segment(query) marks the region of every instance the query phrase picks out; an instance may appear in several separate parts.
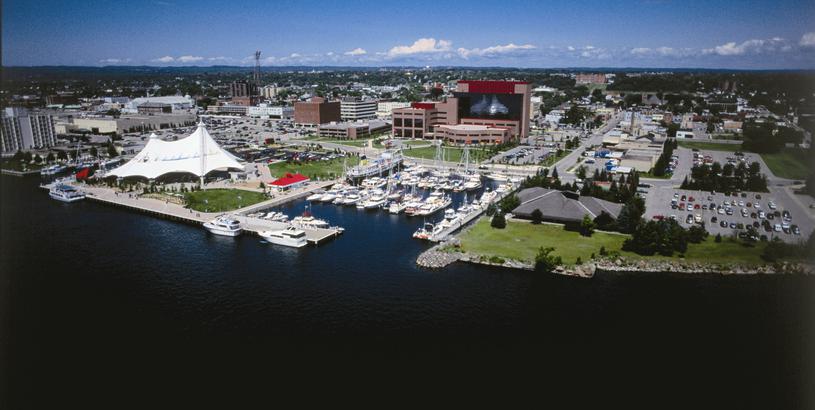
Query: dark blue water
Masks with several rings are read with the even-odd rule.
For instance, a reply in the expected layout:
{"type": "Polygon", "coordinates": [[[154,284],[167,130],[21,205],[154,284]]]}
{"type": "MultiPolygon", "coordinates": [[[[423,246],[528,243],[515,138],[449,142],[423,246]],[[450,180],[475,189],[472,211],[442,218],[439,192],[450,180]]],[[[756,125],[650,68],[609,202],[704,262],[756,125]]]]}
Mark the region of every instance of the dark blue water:
{"type": "MultiPolygon", "coordinates": [[[[296,250],[261,243],[257,237],[223,238],[206,234],[203,229],[84,201],[76,204],[58,204],[36,187],[38,179],[2,177],[2,348],[4,391],[9,408],[51,407],[65,403],[110,404],[100,398],[145,397],[203,398],[201,391],[261,387],[271,378],[315,389],[309,382],[354,383],[357,371],[382,383],[409,373],[450,382],[466,375],[483,381],[533,373],[532,381],[550,377],[572,386],[591,386],[592,392],[624,392],[634,387],[664,396],[678,393],[690,403],[731,407],[804,408],[812,399],[815,336],[815,278],[791,276],[703,277],[623,274],[605,275],[586,280],[457,264],[439,272],[416,268],[415,257],[428,245],[409,238],[423,220],[329,205],[315,205],[312,212],[348,229],[342,237],[319,246],[296,250]]],[[[303,211],[302,202],[285,209],[293,215],[303,211]]]]}

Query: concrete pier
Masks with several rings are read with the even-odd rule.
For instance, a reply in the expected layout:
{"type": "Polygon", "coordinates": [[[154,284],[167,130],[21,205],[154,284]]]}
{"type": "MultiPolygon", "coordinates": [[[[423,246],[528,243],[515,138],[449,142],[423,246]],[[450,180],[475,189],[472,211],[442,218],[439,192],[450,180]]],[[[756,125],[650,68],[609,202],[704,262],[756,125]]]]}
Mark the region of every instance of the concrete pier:
{"type": "MultiPolygon", "coordinates": [[[[264,230],[283,230],[290,224],[255,218],[251,218],[245,215],[254,211],[277,206],[308,195],[317,190],[322,189],[334,183],[332,180],[312,184],[302,189],[281,195],[259,203],[230,212],[201,212],[185,208],[180,205],[156,199],[140,197],[136,192],[128,193],[117,192],[107,187],[95,187],[74,183],[70,184],[86,193],[86,199],[104,204],[121,207],[163,218],[199,226],[213,219],[219,215],[228,214],[240,221],[244,232],[255,235],[264,230]]],[[[317,228],[302,228],[306,233],[307,241],[311,244],[316,245],[339,235],[341,231],[336,228],[321,229],[317,228]]],[[[51,185],[43,185],[43,189],[49,189],[51,185]]]]}

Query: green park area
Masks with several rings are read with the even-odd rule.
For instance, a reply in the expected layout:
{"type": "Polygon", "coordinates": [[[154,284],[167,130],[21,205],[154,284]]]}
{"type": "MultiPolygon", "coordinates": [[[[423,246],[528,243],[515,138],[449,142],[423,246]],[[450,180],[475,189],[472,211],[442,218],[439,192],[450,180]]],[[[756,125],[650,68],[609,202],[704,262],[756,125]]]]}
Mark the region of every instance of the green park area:
{"type": "MultiPolygon", "coordinates": [[[[280,162],[269,165],[270,170],[272,175],[277,178],[285,176],[286,173],[299,173],[308,177],[313,180],[318,180],[331,179],[339,177],[343,174],[343,168],[344,158],[337,158],[330,160],[324,160],[303,162],[293,161],[280,162]]],[[[347,156],[347,166],[350,167],[359,164],[359,157],[351,156],[347,156]]]]}
{"type": "Polygon", "coordinates": [[[812,172],[812,168],[806,164],[812,164],[813,159],[809,158],[806,150],[798,148],[783,148],[779,153],[770,153],[760,154],[763,160],[775,176],[783,178],[804,180],[812,172]]]}
{"type": "MultiPolygon", "coordinates": [[[[434,146],[417,148],[407,147],[402,150],[403,154],[407,157],[429,159],[435,159],[437,148],[434,146]]],[[[470,162],[475,163],[485,161],[494,155],[494,153],[486,149],[474,148],[470,148],[470,162]]],[[[464,151],[464,148],[452,147],[443,147],[444,153],[444,160],[448,162],[460,162],[464,151]]]]}
{"type": "Polygon", "coordinates": [[[688,249],[683,258],[676,256],[671,257],[659,256],[642,256],[632,252],[622,251],[622,246],[628,235],[614,233],[596,232],[589,237],[583,236],[576,232],[564,230],[562,225],[544,224],[537,225],[522,221],[508,220],[505,229],[491,228],[488,218],[483,218],[470,229],[460,236],[462,250],[473,254],[532,262],[541,247],[555,247],[553,255],[560,256],[566,265],[573,265],[578,257],[587,262],[593,253],[598,257],[602,246],[609,253],[615,252],[628,259],[684,260],[690,262],[717,264],[761,264],[765,263],[760,256],[766,243],[761,242],[749,247],[728,238],[723,238],[722,243],[716,243],[712,237],[698,244],[688,244],[688,249]]]}
{"type": "Polygon", "coordinates": [[[741,149],[741,144],[733,144],[719,143],[696,141],[678,140],[678,146],[691,149],[734,152],[741,149]]]}
{"type": "Polygon", "coordinates": [[[265,195],[259,192],[235,189],[211,189],[207,190],[188,192],[184,194],[186,203],[188,207],[194,210],[204,212],[223,212],[230,211],[258,203],[266,199],[265,195]]]}

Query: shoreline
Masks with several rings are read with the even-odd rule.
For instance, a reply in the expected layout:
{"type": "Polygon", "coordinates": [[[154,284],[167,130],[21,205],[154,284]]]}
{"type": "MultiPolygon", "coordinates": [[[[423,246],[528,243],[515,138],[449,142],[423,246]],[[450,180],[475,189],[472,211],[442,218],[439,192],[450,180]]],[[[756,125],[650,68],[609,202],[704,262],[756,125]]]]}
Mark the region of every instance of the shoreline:
{"type": "MultiPolygon", "coordinates": [[[[551,274],[591,279],[597,274],[618,272],[627,273],[709,275],[721,276],[770,274],[783,275],[815,275],[815,265],[802,262],[791,262],[787,261],[770,264],[759,265],[717,264],[707,264],[695,262],[650,260],[627,260],[623,257],[613,257],[609,258],[598,258],[579,265],[569,266],[558,266],[551,274]]],[[[459,252],[447,252],[439,250],[441,243],[421,253],[417,259],[417,265],[424,268],[433,269],[441,269],[454,262],[460,262],[534,272],[534,265],[527,262],[510,259],[498,258],[459,252]]]]}

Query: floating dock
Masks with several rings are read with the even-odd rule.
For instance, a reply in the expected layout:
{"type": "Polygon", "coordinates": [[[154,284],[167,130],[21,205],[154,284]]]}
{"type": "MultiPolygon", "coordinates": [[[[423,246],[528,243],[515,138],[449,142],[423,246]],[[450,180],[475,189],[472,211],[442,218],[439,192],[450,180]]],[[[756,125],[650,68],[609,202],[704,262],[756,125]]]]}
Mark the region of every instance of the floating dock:
{"type": "MultiPolygon", "coordinates": [[[[489,205],[485,206],[482,206],[466,215],[460,222],[447,228],[435,235],[432,235],[428,240],[435,242],[441,242],[447,239],[451,235],[478,217],[484,212],[485,212],[489,205]]],[[[492,203],[495,204],[514,192],[517,188],[497,195],[492,203]]]]}

